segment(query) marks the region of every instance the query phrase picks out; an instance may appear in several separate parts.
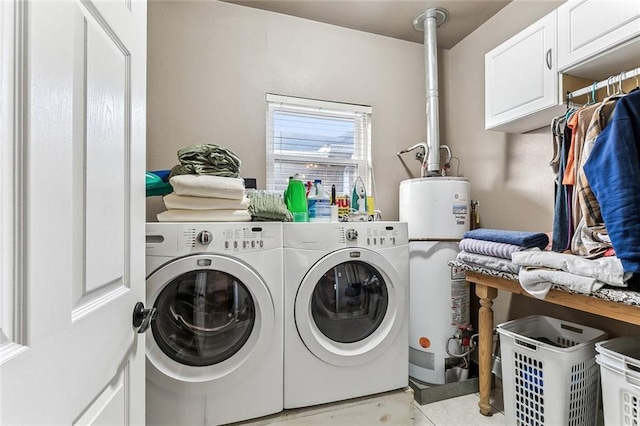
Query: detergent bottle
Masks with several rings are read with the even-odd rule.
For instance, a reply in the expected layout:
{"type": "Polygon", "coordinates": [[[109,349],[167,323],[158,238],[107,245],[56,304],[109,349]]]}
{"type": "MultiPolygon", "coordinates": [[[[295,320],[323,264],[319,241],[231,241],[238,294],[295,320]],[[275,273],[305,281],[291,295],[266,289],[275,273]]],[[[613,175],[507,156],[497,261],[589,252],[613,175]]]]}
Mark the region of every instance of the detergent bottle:
{"type": "Polygon", "coordinates": [[[308,202],[309,222],[329,222],[331,218],[330,198],[326,195],[320,179],[316,179],[309,193],[308,202]]]}
{"type": "Polygon", "coordinates": [[[292,213],[293,221],[296,222],[309,222],[307,203],[306,191],[304,183],[293,176],[290,176],[288,186],[284,193],[285,203],[288,210],[292,213]]]}

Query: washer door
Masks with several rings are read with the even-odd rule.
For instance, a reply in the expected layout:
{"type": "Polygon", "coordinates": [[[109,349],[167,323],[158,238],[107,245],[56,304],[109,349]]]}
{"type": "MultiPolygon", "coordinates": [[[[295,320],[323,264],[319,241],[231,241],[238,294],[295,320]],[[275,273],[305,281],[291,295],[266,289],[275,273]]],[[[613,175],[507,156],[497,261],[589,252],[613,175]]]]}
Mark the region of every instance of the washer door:
{"type": "Polygon", "coordinates": [[[274,305],[268,288],[261,278],[247,265],[235,259],[217,255],[201,254],[176,259],[160,267],[147,278],[147,305],[156,307],[158,313],[146,338],[148,360],[157,371],[156,378],[159,382],[165,382],[164,376],[186,383],[205,383],[215,381],[218,387],[228,380],[236,380],[259,363],[268,346],[274,331],[275,323],[274,305]]]}
{"type": "Polygon", "coordinates": [[[326,362],[338,366],[350,366],[359,365],[370,361],[385,351],[398,335],[405,316],[406,302],[404,286],[395,267],[383,256],[373,251],[362,249],[342,249],[323,257],[307,272],[300,285],[295,302],[295,321],[300,337],[308,349],[316,356],[326,362]]]}

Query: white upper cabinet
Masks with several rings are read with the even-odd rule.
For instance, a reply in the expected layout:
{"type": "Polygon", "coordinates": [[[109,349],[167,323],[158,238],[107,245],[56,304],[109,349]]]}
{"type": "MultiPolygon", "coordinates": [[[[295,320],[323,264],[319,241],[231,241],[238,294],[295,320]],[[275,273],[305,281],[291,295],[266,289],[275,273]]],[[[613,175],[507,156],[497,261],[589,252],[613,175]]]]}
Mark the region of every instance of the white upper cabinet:
{"type": "Polygon", "coordinates": [[[552,117],[558,114],[560,109],[558,75],[556,59],[556,10],[549,14],[486,54],[485,59],[485,128],[513,133],[521,133],[548,125],[552,117]]]}
{"type": "Polygon", "coordinates": [[[640,47],[638,42],[631,46],[640,37],[640,0],[569,0],[558,8],[558,70],[563,71],[569,69],[587,60],[590,60],[606,52],[608,56],[613,48],[627,48],[628,52],[619,51],[619,56],[639,55],[640,47]]]}

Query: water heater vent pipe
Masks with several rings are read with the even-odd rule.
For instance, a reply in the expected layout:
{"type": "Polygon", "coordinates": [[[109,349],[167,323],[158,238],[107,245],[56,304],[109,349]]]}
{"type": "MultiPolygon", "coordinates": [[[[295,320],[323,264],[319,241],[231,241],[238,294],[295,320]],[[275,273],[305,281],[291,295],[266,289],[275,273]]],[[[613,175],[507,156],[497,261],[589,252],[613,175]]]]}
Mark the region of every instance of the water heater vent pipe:
{"type": "Polygon", "coordinates": [[[427,153],[426,176],[436,176],[440,174],[439,114],[438,71],[437,48],[437,38],[436,29],[448,19],[448,10],[441,8],[430,8],[414,19],[413,26],[416,30],[420,30],[424,31],[425,64],[426,80],[426,104],[427,126],[427,142],[428,148],[427,153]]]}

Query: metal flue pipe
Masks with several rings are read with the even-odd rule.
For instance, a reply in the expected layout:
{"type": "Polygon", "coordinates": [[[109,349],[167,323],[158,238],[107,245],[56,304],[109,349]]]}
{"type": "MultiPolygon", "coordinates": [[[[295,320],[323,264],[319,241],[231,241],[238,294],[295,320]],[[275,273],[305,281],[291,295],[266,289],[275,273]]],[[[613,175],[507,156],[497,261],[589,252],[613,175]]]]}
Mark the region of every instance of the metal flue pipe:
{"type": "Polygon", "coordinates": [[[425,64],[426,80],[426,104],[427,126],[427,144],[429,148],[426,154],[428,155],[426,169],[426,176],[433,176],[440,175],[440,158],[439,113],[438,71],[437,48],[437,38],[436,29],[448,19],[448,13],[446,9],[438,8],[430,8],[414,19],[413,24],[415,29],[424,31],[425,64]]]}

